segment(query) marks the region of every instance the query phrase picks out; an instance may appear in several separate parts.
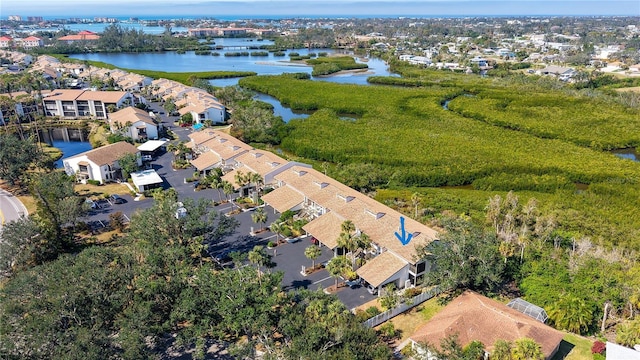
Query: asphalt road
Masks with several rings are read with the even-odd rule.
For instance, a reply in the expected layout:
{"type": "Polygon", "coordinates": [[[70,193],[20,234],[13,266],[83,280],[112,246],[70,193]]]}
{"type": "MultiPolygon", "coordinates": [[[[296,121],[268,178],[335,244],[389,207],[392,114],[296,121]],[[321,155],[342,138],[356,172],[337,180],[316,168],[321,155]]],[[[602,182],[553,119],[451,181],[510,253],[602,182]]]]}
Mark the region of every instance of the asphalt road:
{"type": "Polygon", "coordinates": [[[2,230],[2,226],[6,223],[17,220],[22,216],[26,216],[28,214],[27,210],[20,200],[7,191],[0,189],[0,231],[2,230]]]}

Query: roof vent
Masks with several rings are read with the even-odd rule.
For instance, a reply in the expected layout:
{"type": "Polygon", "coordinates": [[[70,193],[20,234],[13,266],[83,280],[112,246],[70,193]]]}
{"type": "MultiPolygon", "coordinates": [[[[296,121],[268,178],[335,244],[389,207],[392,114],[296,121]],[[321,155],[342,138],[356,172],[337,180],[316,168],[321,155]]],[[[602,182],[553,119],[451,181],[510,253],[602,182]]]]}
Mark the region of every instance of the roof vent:
{"type": "Polygon", "coordinates": [[[293,170],[295,171],[293,172],[299,176],[304,176],[307,172],[303,170],[299,170],[301,171],[293,170]]]}
{"type": "Polygon", "coordinates": [[[380,212],[375,212],[368,209],[363,210],[368,214],[374,217],[376,220],[382,218],[385,214],[386,213],[380,212]]]}

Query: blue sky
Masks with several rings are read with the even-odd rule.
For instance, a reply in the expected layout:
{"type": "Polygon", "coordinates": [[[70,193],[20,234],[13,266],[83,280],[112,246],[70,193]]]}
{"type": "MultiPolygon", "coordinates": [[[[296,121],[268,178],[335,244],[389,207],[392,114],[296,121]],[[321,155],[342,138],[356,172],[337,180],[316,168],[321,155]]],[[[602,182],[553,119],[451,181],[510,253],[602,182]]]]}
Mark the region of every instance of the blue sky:
{"type": "Polygon", "coordinates": [[[271,17],[279,15],[286,16],[336,16],[345,15],[365,17],[370,16],[433,16],[446,15],[463,16],[486,15],[619,15],[640,16],[640,0],[613,0],[607,1],[585,0],[440,0],[367,0],[303,0],[293,1],[271,0],[233,0],[217,1],[195,0],[12,0],[0,0],[0,17],[6,19],[8,15],[55,17],[131,16],[146,17],[152,16],[165,17],[182,17],[186,16],[207,17],[220,17],[232,15],[257,17],[258,16],[271,17]]]}

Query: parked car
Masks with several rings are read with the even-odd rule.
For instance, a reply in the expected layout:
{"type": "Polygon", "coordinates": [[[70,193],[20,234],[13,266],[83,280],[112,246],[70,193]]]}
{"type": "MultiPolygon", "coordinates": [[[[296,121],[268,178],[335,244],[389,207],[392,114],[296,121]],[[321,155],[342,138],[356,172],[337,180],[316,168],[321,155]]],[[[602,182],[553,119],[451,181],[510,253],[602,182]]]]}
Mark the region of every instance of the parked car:
{"type": "Polygon", "coordinates": [[[142,155],[142,160],[145,161],[152,161],[153,159],[152,155],[142,155]]]}
{"type": "Polygon", "coordinates": [[[358,288],[360,287],[362,283],[362,279],[358,278],[354,280],[349,280],[345,281],[345,284],[351,288],[351,289],[358,288]]]}
{"type": "Polygon", "coordinates": [[[100,208],[99,204],[93,200],[88,198],[88,199],[85,200],[85,203],[87,203],[90,209],[95,210],[100,208]]]}
{"type": "Polygon", "coordinates": [[[372,284],[367,284],[367,290],[370,294],[375,295],[377,295],[378,291],[378,288],[371,285],[372,284]]]}
{"type": "Polygon", "coordinates": [[[126,202],[126,200],[118,195],[116,194],[112,195],[111,195],[109,199],[111,203],[116,204],[122,204],[126,202]]]}

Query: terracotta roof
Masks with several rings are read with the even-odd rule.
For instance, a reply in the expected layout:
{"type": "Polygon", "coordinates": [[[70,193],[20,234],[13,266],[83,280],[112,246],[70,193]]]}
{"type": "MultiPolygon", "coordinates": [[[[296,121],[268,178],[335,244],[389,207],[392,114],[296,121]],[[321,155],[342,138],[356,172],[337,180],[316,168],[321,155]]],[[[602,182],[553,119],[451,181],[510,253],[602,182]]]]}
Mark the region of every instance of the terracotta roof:
{"type": "Polygon", "coordinates": [[[129,93],[121,91],[94,91],[70,89],[57,89],[52,91],[50,95],[44,98],[47,100],[59,100],[63,101],[84,100],[96,100],[101,101],[104,103],[116,103],[129,93]]]}
{"type": "Polygon", "coordinates": [[[189,162],[200,171],[202,171],[212,167],[216,164],[220,162],[221,158],[212,152],[208,151],[201,154],[195,159],[189,162]]]}
{"type": "Polygon", "coordinates": [[[381,285],[388,279],[408,265],[408,263],[402,259],[388,251],[386,251],[370,260],[357,270],[356,273],[362,278],[374,287],[377,287],[381,285]]]}
{"type": "Polygon", "coordinates": [[[303,226],[303,230],[304,230],[323,244],[333,251],[337,246],[337,240],[342,230],[341,227],[342,223],[346,220],[333,212],[328,212],[315,219],[303,226]]]}
{"type": "Polygon", "coordinates": [[[76,100],[85,90],[65,89],[57,89],[52,91],[49,95],[44,98],[44,100],[52,100],[71,101],[76,100]]]}
{"type": "Polygon", "coordinates": [[[475,340],[480,341],[485,345],[485,349],[490,353],[496,340],[501,339],[509,341],[514,341],[521,338],[531,338],[541,345],[543,353],[548,360],[554,355],[563,337],[563,333],[552,328],[499,302],[468,290],[455,299],[412,335],[411,339],[416,342],[427,342],[435,346],[439,346],[441,340],[446,337],[457,333],[460,345],[465,346],[475,340]]]}
{"type": "Polygon", "coordinates": [[[12,38],[8,36],[1,36],[0,39],[0,41],[12,41],[12,38]]]}
{"type": "Polygon", "coordinates": [[[283,212],[291,209],[300,204],[304,201],[304,195],[301,193],[287,186],[283,186],[269,193],[264,195],[262,198],[263,201],[268,204],[279,212],[283,212]]]}
{"type": "Polygon", "coordinates": [[[76,100],[98,100],[104,103],[116,103],[129,93],[122,91],[84,91],[76,100]]]}
{"type": "Polygon", "coordinates": [[[78,33],[80,34],[74,35],[69,35],[58,38],[58,40],[63,41],[72,41],[91,40],[96,40],[100,39],[100,35],[92,34],[94,33],[88,34],[82,34],[82,32],[78,33]]]}
{"type": "Polygon", "coordinates": [[[85,156],[92,162],[99,166],[111,164],[126,154],[134,154],[138,153],[138,149],[134,146],[124,141],[123,141],[108,145],[79,154],[71,158],[85,156]]]}
{"type": "Polygon", "coordinates": [[[124,125],[128,122],[132,124],[140,121],[151,125],[155,125],[155,123],[149,114],[145,111],[141,109],[134,107],[127,107],[114,113],[108,114],[110,122],[124,125]]]}

